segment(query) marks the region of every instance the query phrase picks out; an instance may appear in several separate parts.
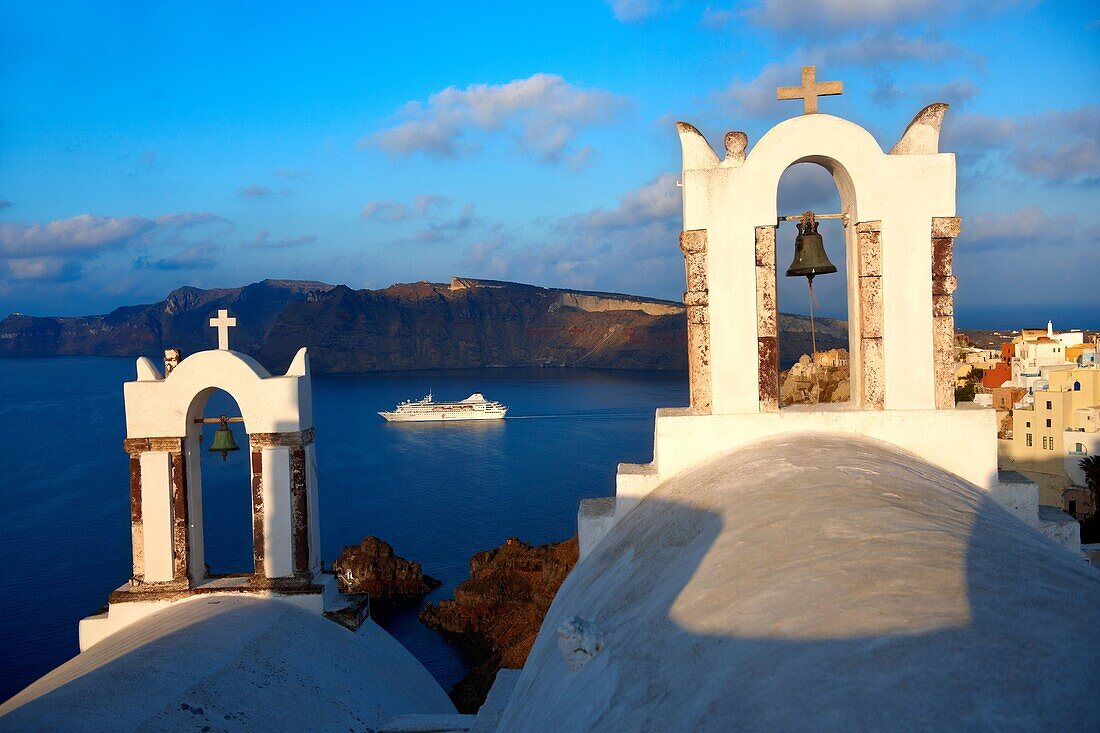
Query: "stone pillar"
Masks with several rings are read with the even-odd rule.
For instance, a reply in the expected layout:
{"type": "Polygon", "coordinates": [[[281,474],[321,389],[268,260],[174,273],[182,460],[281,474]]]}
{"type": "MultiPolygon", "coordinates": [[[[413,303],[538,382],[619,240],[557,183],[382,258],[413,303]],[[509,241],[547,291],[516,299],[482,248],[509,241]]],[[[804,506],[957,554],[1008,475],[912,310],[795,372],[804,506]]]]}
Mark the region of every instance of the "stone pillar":
{"type": "Polygon", "coordinates": [[[687,287],[684,297],[686,308],[688,336],[688,360],[691,410],[693,414],[710,414],[712,396],[711,373],[709,350],[709,305],[706,256],[707,230],[691,230],[680,232],[680,247],[684,253],[687,287]]]}
{"type": "Polygon", "coordinates": [[[306,447],[313,442],[314,432],[311,428],[306,430],[281,433],[257,433],[249,436],[253,465],[253,519],[256,572],[255,582],[275,586],[313,580],[311,548],[314,544],[311,531],[309,472],[306,447]]]}
{"type": "Polygon", "coordinates": [[[173,579],[177,583],[190,587],[190,535],[186,467],[186,461],[181,442],[180,450],[170,453],[172,470],[173,552],[173,579]]]}
{"type": "Polygon", "coordinates": [[[756,269],[758,357],[759,408],[761,412],[779,411],[779,375],[778,320],[776,286],[776,263],[775,226],[761,226],[755,228],[755,261],[756,269]]]}
{"type": "Polygon", "coordinates": [[[882,245],[881,238],[881,221],[859,222],[856,226],[858,254],[858,279],[860,334],[859,354],[861,381],[861,408],[871,410],[884,410],[885,398],[885,369],[883,335],[882,245]]]}
{"type": "Polygon", "coordinates": [[[956,288],[956,280],[953,274],[953,242],[962,229],[959,217],[937,217],[932,219],[932,272],[933,359],[935,374],[935,403],[937,409],[954,409],[955,365],[953,294],[956,288]]]}
{"type": "Polygon", "coordinates": [[[136,584],[143,582],[145,573],[144,554],[144,543],[142,519],[141,468],[140,453],[130,453],[130,510],[131,516],[133,573],[131,583],[136,584]]]}
{"type": "Polygon", "coordinates": [[[291,500],[293,547],[293,564],[295,576],[309,576],[310,558],[310,549],[308,497],[306,483],[306,455],[304,446],[291,449],[291,500]]]}
{"type": "Polygon", "coordinates": [[[130,456],[131,475],[130,479],[131,517],[134,571],[131,581],[132,586],[150,583],[185,588],[192,586],[189,574],[190,546],[186,468],[182,439],[177,437],[128,438],[124,442],[124,448],[130,456]]]}
{"type": "Polygon", "coordinates": [[[250,454],[253,532],[254,578],[262,579],[266,577],[265,564],[265,549],[263,471],[262,451],[252,445],[250,435],[250,454]]]}

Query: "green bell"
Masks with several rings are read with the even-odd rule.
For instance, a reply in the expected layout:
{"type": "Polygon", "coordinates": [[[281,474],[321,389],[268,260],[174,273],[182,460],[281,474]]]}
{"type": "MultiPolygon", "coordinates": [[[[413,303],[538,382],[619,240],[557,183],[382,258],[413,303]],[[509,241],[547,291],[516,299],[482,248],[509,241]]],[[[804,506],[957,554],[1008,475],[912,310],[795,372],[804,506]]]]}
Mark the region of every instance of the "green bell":
{"type": "Polygon", "coordinates": [[[233,434],[228,425],[228,419],[224,414],[220,418],[220,427],[216,430],[212,444],[209,449],[210,452],[220,452],[224,462],[227,458],[228,452],[238,451],[239,448],[234,439],[233,434]]]}
{"type": "Polygon", "coordinates": [[[823,240],[818,231],[818,224],[812,212],[806,212],[801,222],[797,224],[799,233],[795,241],[795,254],[793,262],[786,272],[786,276],[790,277],[805,276],[811,281],[818,274],[837,273],[837,268],[828,258],[823,245],[823,240]]]}

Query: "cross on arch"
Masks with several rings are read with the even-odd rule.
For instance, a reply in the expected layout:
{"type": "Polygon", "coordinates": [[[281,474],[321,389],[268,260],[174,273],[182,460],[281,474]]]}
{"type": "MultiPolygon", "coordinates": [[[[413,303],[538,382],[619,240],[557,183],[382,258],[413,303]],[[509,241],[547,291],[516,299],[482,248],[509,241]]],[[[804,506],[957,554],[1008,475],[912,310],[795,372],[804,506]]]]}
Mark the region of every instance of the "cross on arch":
{"type": "Polygon", "coordinates": [[[804,114],[814,114],[818,112],[818,96],[826,96],[839,95],[843,93],[843,83],[838,81],[822,82],[816,82],[816,66],[802,66],[802,85],[795,87],[777,87],[777,100],[783,100],[804,99],[804,114]]]}
{"type": "Polygon", "coordinates": [[[209,325],[218,330],[218,348],[221,350],[229,350],[229,340],[228,329],[237,325],[237,319],[234,317],[230,317],[227,310],[221,308],[218,312],[217,317],[210,319],[209,325]]]}

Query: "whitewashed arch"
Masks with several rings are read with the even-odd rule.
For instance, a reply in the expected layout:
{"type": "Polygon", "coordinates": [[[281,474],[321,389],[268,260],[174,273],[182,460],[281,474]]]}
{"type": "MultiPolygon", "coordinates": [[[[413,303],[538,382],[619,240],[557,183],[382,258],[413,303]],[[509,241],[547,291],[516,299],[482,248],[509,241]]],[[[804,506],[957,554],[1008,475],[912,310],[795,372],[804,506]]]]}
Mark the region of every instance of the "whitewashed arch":
{"type": "Polygon", "coordinates": [[[285,375],[271,375],[250,356],[227,350],[201,351],[181,361],[165,378],[151,360],[142,356],[137,363],[137,380],[124,385],[127,436],[126,447],[131,456],[131,505],[134,551],[134,586],[194,588],[206,581],[202,525],[201,424],[196,423],[214,390],[227,392],[239,406],[249,440],[251,485],[241,488],[252,492],[254,572],[249,581],[253,587],[281,589],[311,585],[321,567],[310,370],[305,348],[298,352],[285,375]]]}
{"type": "MultiPolygon", "coordinates": [[[[762,315],[757,292],[757,229],[771,226],[773,242],[771,256],[774,275],[774,230],[778,214],[776,200],[780,178],[787,167],[804,161],[819,164],[832,174],[851,223],[846,232],[850,331],[857,382],[862,378],[858,346],[869,331],[864,325],[866,306],[859,299],[858,233],[864,230],[881,250],[880,297],[882,333],[870,346],[881,350],[881,374],[874,377],[887,386],[878,407],[888,409],[925,409],[937,407],[933,335],[933,220],[955,217],[955,156],[929,151],[929,144],[898,146],[886,154],[868,131],[851,122],[822,113],[791,118],[773,127],[745,156],[744,145],[734,146],[722,162],[694,126],[679,124],[683,155],[684,232],[705,241],[702,286],[707,311],[710,412],[717,415],[761,411],[761,383],[755,366],[760,346],[762,315]]],[[[910,128],[918,124],[934,105],[917,116],[910,128]]]]}

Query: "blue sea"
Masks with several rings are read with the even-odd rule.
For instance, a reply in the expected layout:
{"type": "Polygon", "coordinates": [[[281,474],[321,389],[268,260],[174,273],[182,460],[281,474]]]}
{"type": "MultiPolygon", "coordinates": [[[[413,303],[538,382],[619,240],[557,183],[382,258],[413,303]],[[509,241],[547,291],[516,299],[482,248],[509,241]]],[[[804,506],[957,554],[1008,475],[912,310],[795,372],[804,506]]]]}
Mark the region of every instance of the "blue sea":
{"type": "MultiPolygon", "coordinates": [[[[550,369],[501,369],[314,376],[314,397],[323,558],[328,565],[343,548],[370,534],[388,541],[400,555],[422,563],[425,572],[442,580],[444,585],[419,603],[408,603],[375,617],[425,665],[447,690],[467,673],[468,661],[440,635],[419,623],[416,616],[425,601],[451,597],[453,587],[467,577],[469,556],[517,536],[531,544],[563,540],[574,534],[579,500],[613,494],[616,463],[651,460],[654,409],[688,404],[687,374],[550,369]],[[448,424],[387,424],[375,413],[432,391],[437,399],[461,399],[477,391],[510,407],[504,422],[448,424]]],[[[109,593],[131,576],[128,461],[122,447],[124,435],[122,384],[135,378],[133,358],[64,357],[0,362],[0,701],[76,654],[78,620],[103,608],[109,593]]],[[[205,557],[213,572],[251,572],[251,527],[247,451],[204,456],[203,464],[205,557]]],[[[209,402],[206,415],[231,414],[237,409],[229,396],[218,393],[209,402]]],[[[247,446],[241,425],[234,425],[238,444],[247,446]]]]}

